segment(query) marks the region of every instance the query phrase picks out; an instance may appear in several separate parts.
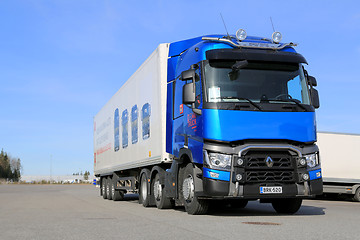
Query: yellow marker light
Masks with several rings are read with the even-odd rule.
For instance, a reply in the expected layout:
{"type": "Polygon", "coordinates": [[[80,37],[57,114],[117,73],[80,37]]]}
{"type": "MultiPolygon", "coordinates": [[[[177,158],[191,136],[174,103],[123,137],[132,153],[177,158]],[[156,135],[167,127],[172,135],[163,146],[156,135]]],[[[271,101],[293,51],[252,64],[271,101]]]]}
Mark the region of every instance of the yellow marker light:
{"type": "Polygon", "coordinates": [[[175,183],[173,183],[173,186],[175,186],[175,183]]]}
{"type": "Polygon", "coordinates": [[[149,151],[149,157],[151,157],[151,151],[149,151]]]}

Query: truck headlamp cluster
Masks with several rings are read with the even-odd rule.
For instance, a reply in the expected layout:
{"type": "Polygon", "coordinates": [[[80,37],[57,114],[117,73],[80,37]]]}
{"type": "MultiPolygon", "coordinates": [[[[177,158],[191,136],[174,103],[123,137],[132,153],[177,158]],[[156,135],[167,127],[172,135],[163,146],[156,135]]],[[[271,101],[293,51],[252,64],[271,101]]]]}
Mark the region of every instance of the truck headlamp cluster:
{"type": "Polygon", "coordinates": [[[246,31],[244,29],[241,29],[237,30],[236,34],[236,38],[240,41],[242,41],[246,39],[247,35],[246,31]]]}
{"type": "Polygon", "coordinates": [[[274,43],[279,43],[282,39],[282,34],[279,32],[274,32],[272,35],[272,39],[274,43]]]}
{"type": "Polygon", "coordinates": [[[318,164],[319,166],[319,161],[317,153],[312,153],[314,154],[304,155],[304,157],[305,159],[308,167],[312,168],[317,166],[318,164]]]}
{"type": "Polygon", "coordinates": [[[216,153],[211,153],[211,152],[205,154],[205,159],[208,164],[210,168],[214,169],[225,170],[230,170],[231,168],[231,155],[216,153]]]}

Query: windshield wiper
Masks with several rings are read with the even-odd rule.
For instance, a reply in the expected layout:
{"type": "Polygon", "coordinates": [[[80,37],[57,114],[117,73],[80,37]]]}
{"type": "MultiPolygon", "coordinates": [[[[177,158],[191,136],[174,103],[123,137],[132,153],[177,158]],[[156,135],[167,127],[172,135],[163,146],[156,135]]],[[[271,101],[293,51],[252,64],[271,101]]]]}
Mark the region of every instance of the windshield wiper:
{"type": "Polygon", "coordinates": [[[283,102],[292,102],[296,104],[298,106],[305,111],[307,111],[307,110],[304,106],[299,103],[299,100],[293,99],[268,99],[264,100],[261,101],[263,101],[270,102],[268,101],[283,102]]]}
{"type": "Polygon", "coordinates": [[[249,103],[261,111],[262,111],[262,108],[251,100],[247,98],[240,97],[230,96],[225,96],[227,97],[223,96],[225,97],[216,97],[219,99],[230,99],[245,100],[249,102],[249,103]]]}

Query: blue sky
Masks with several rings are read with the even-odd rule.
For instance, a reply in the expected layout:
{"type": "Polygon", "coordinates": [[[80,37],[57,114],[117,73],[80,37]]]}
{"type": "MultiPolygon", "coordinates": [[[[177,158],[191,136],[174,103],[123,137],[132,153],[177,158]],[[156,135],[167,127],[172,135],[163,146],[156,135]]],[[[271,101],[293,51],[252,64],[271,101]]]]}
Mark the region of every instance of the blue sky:
{"type": "Polygon", "coordinates": [[[239,28],[245,29],[249,35],[271,37],[272,29],[269,17],[273,19],[275,29],[283,33],[283,41],[300,43],[296,50],[305,56],[309,63],[308,72],[317,78],[321,104],[321,108],[317,112],[318,130],[335,132],[360,133],[360,80],[359,76],[360,62],[360,1],[354,1],[210,1],[146,1],[140,2],[116,0],[112,1],[77,1],[69,0],[35,1],[0,0],[0,147],[15,157],[21,157],[25,175],[45,175],[50,173],[50,156],[52,156],[52,173],[56,175],[88,170],[93,172],[93,117],[111,97],[160,43],[177,41],[202,35],[225,32],[219,13],[221,12],[231,35],[239,28]]]}

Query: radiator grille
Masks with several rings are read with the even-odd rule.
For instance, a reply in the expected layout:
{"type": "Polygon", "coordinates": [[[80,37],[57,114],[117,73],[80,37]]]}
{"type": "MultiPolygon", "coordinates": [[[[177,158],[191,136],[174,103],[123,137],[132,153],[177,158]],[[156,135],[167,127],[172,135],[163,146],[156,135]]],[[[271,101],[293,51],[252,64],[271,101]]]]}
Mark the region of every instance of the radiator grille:
{"type": "Polygon", "coordinates": [[[296,163],[295,158],[287,151],[249,151],[243,156],[245,160],[245,164],[246,182],[252,183],[256,183],[261,182],[261,183],[272,182],[295,182],[294,170],[296,163]],[[270,157],[272,161],[271,167],[269,167],[265,160],[270,157]]]}
{"type": "Polygon", "coordinates": [[[292,171],[247,171],[246,174],[246,182],[294,182],[294,172],[292,171]]]}
{"type": "Polygon", "coordinates": [[[267,169],[269,168],[266,163],[266,158],[270,156],[273,161],[273,164],[272,169],[293,169],[293,159],[291,155],[287,152],[269,152],[271,153],[265,152],[250,152],[245,155],[246,168],[249,169],[267,169]]]}

